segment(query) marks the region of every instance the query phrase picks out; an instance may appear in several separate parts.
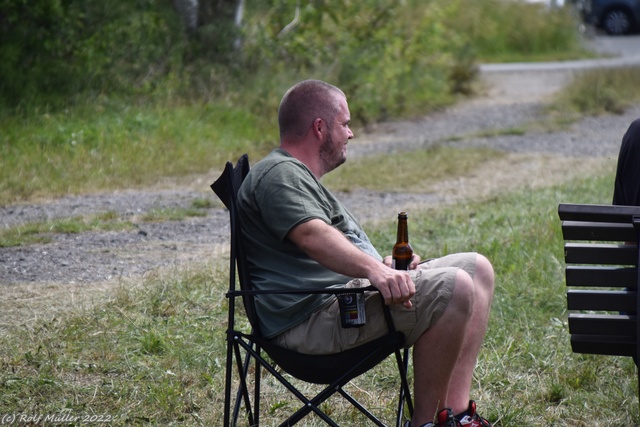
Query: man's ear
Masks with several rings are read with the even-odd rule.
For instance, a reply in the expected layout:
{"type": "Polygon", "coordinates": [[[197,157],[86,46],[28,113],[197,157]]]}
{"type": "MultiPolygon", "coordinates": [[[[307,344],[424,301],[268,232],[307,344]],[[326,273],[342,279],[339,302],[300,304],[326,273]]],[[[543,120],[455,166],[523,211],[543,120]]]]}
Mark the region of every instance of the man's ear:
{"type": "Polygon", "coordinates": [[[322,119],[320,118],[316,118],[313,122],[312,130],[314,134],[318,139],[322,139],[323,136],[326,131],[326,125],[322,119]]]}

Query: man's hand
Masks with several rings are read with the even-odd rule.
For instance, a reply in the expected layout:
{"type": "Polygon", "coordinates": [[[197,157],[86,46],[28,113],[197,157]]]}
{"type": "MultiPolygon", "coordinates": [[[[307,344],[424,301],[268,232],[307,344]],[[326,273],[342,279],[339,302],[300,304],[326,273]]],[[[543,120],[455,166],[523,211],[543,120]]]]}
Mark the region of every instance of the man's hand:
{"type": "Polygon", "coordinates": [[[381,268],[371,274],[368,278],[371,284],[379,290],[387,305],[400,304],[407,308],[411,308],[412,304],[410,300],[415,293],[415,285],[407,271],[395,270],[386,265],[380,265],[381,268]]]}
{"type": "MultiPolygon", "coordinates": [[[[412,269],[417,269],[421,259],[419,256],[414,253],[412,259],[412,260],[409,266],[409,269],[414,270],[412,269]]],[[[390,267],[392,266],[392,256],[389,255],[384,258],[383,261],[384,264],[390,267]]]]}

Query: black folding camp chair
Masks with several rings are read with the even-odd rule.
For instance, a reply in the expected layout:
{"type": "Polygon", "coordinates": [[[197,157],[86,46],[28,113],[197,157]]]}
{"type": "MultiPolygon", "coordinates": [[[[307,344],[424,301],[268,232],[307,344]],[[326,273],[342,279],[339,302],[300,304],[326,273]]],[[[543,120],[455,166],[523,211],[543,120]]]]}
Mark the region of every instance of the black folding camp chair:
{"type": "MultiPolygon", "coordinates": [[[[343,388],[349,381],[373,368],[390,355],[395,354],[401,382],[395,424],[401,426],[405,405],[410,417],[413,407],[407,377],[409,350],[404,348],[405,338],[402,333],[394,330],[388,307],[384,306],[390,331],[385,335],[360,347],[335,354],[323,355],[310,355],[298,353],[278,346],[262,337],[260,326],[254,303],[254,296],[263,293],[292,293],[280,291],[259,291],[253,289],[250,278],[240,236],[241,231],[236,200],[238,189],[249,171],[248,157],[245,153],[238,161],[235,167],[228,161],[224,171],[211,187],[229,210],[230,218],[230,259],[229,290],[226,295],[229,303],[228,315],[224,426],[237,426],[241,406],[244,405],[249,426],[260,425],[260,395],[261,373],[264,368],[301,402],[301,407],[282,422],[281,426],[294,425],[310,413],[314,413],[329,425],[334,426],[339,425],[320,409],[321,404],[338,392],[374,424],[381,427],[386,425],[370,412],[343,388]],[[301,392],[281,373],[280,369],[303,382],[327,385],[317,394],[309,399],[301,392]],[[235,303],[241,297],[252,330],[249,334],[236,329],[236,316],[240,316],[235,303]],[[236,394],[232,397],[234,358],[236,366],[236,394]],[[253,399],[250,394],[250,378],[253,374],[253,399]],[[236,289],[236,268],[238,275],[240,289],[236,289]],[[251,369],[252,360],[256,366],[251,369]]],[[[327,290],[299,290],[295,293],[327,293],[360,292],[376,290],[371,287],[327,290]]]]}

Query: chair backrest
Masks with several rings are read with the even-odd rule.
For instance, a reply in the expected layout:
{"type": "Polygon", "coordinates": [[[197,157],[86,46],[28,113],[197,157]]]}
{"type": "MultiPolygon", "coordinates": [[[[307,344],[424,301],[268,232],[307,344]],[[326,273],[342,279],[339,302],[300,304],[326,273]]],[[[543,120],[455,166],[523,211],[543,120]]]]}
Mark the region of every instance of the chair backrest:
{"type": "Polygon", "coordinates": [[[598,205],[560,204],[558,210],[565,242],[564,248],[566,285],[570,288],[567,292],[568,323],[573,351],[579,353],[637,356],[640,337],[637,314],[640,303],[638,297],[639,265],[638,237],[640,233],[640,207],[598,205]]]}
{"type": "MultiPolygon", "coordinates": [[[[230,269],[229,296],[236,296],[236,277],[235,273],[237,268],[238,277],[241,290],[246,291],[252,290],[246,257],[242,244],[239,211],[237,203],[237,194],[250,169],[248,155],[244,154],[239,159],[235,166],[230,162],[226,163],[223,173],[211,186],[212,189],[228,209],[230,217],[230,269]]],[[[253,296],[243,294],[244,307],[249,321],[253,329],[253,333],[262,336],[256,312],[253,296]]]]}

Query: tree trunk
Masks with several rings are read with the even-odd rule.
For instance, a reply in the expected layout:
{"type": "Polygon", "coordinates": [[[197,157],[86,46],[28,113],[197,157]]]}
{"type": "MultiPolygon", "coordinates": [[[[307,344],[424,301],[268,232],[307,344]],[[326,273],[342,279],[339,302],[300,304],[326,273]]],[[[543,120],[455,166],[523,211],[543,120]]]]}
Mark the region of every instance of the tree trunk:
{"type": "Polygon", "coordinates": [[[173,0],[173,5],[176,10],[181,17],[183,21],[188,32],[192,32],[196,30],[198,26],[198,22],[199,0],[173,0]]]}

